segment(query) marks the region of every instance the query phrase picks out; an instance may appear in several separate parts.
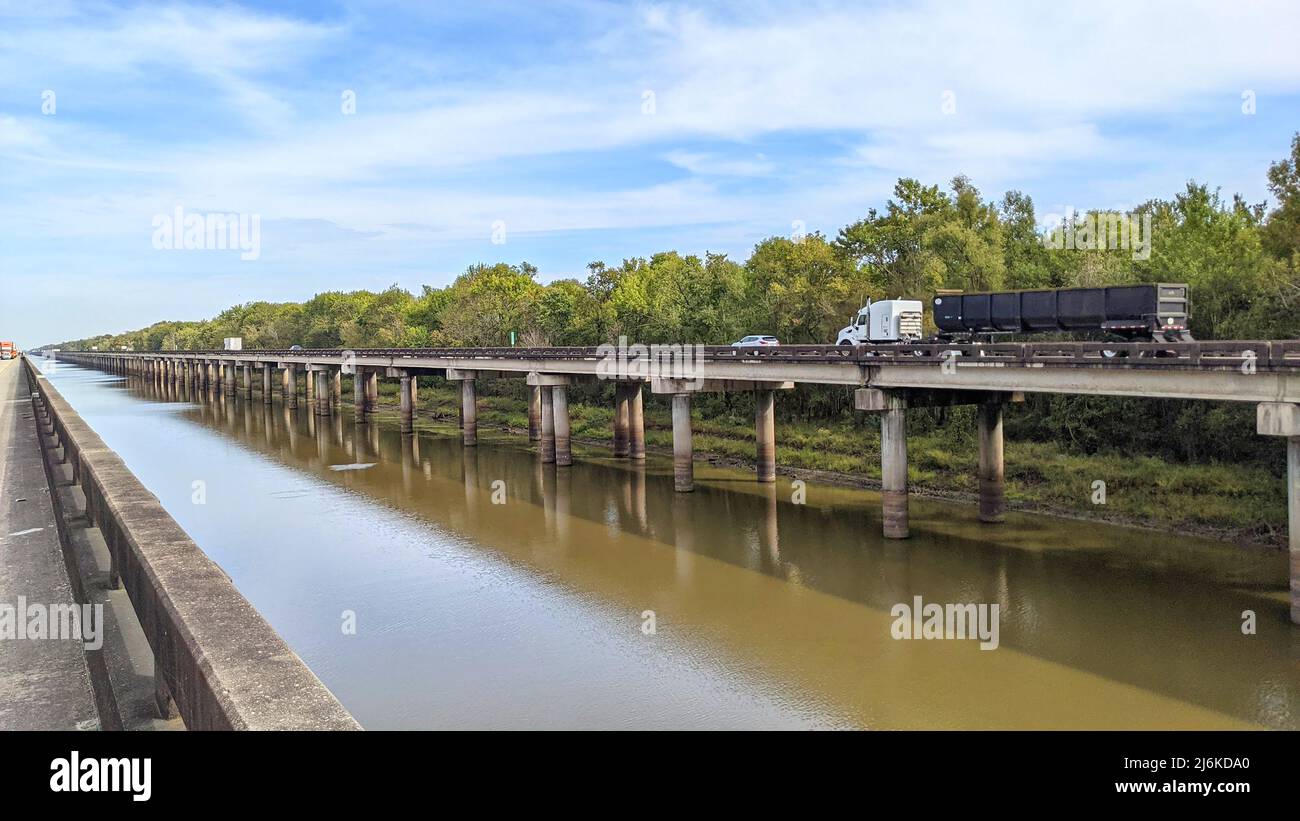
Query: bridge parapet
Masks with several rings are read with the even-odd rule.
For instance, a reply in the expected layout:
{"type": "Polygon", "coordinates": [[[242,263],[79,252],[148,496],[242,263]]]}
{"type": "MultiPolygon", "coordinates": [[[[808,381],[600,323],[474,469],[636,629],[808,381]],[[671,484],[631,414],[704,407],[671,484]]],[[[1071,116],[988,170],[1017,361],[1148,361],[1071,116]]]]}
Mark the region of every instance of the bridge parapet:
{"type": "Polygon", "coordinates": [[[87,516],[100,528],[110,551],[113,577],[124,585],[153,652],[160,693],[171,698],[188,729],[361,729],[355,719],[235,587],[229,577],[200,549],[126,466],[43,376],[25,359],[41,402],[86,499],[87,516]]]}

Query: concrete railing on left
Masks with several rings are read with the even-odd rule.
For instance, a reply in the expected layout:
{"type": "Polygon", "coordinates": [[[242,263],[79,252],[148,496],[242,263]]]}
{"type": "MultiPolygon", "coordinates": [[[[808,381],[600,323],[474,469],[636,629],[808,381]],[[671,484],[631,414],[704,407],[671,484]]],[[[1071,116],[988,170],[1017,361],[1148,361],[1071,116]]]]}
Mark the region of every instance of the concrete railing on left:
{"type": "Polygon", "coordinates": [[[154,655],[159,697],[172,700],[187,729],[359,730],[358,722],[235,587],[229,577],[205,554],[125,465],[27,358],[23,358],[43,409],[85,498],[87,518],[100,529],[110,552],[112,581],[124,585],[154,655]]]}

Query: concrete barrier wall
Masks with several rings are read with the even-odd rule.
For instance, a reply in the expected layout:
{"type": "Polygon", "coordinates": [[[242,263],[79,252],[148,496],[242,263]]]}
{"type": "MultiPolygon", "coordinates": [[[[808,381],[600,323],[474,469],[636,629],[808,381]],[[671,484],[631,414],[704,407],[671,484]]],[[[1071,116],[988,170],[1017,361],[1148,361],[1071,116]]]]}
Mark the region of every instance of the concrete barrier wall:
{"type": "Polygon", "coordinates": [[[25,357],[25,364],[86,499],[87,516],[101,530],[112,557],[113,569],[125,588],[155,656],[157,673],[166,685],[188,729],[229,729],[358,730],[361,726],[235,587],[227,575],[194,543],[158,501],[25,357]]]}

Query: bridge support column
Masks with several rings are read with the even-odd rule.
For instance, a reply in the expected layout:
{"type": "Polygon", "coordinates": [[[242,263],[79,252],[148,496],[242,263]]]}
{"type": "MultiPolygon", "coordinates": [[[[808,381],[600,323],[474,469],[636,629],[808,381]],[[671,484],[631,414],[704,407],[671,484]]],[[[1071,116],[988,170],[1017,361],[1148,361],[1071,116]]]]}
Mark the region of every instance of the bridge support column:
{"type": "Polygon", "coordinates": [[[341,407],[342,397],[342,368],[337,368],[332,371],[331,378],[331,402],[336,409],[341,407]]]}
{"type": "Polygon", "coordinates": [[[226,395],[234,397],[237,393],[238,385],[236,373],[237,364],[232,361],[225,365],[225,374],[224,385],[226,395]]]}
{"type": "Polygon", "coordinates": [[[377,370],[370,370],[365,372],[365,406],[367,417],[375,412],[377,408],[379,397],[379,374],[377,370]]]}
{"type": "Polygon", "coordinates": [[[245,398],[249,400],[253,399],[253,393],[252,368],[250,364],[245,364],[242,366],[243,376],[243,382],[245,398]]]}
{"type": "Polygon", "coordinates": [[[1268,402],[1257,405],[1257,430],[1259,434],[1285,437],[1287,452],[1287,477],[1289,563],[1290,619],[1293,624],[1300,625],[1300,405],[1290,403],[1268,402]]]}
{"type": "Polygon", "coordinates": [[[353,389],[354,423],[366,423],[366,380],[364,372],[359,368],[353,368],[353,389]]]}
{"type": "Polygon", "coordinates": [[[775,390],[756,390],[755,394],[756,400],[756,467],[757,481],[761,483],[772,483],[776,481],[774,408],[775,390]]]}
{"type": "Polygon", "coordinates": [[[907,471],[906,400],[900,397],[889,395],[886,401],[886,406],[881,415],[881,459],[882,481],[883,533],[885,538],[902,539],[910,536],[909,521],[907,471]]]}
{"type": "Polygon", "coordinates": [[[1003,407],[1001,401],[990,401],[978,405],[979,467],[978,471],[979,517],[981,522],[990,523],[1004,522],[1004,466],[1003,407]]]}
{"type": "Polygon", "coordinates": [[[673,447],[674,453],[674,487],[677,492],[693,492],[693,445],[692,438],[690,393],[674,393],[672,397],[673,447]]]}
{"type": "Polygon", "coordinates": [[[541,394],[541,430],[539,444],[539,453],[543,464],[553,464],[556,460],[555,421],[553,407],[554,397],[551,386],[542,386],[540,390],[541,394]]]}
{"type": "Polygon", "coordinates": [[[637,382],[628,384],[629,458],[636,460],[645,460],[645,440],[643,390],[643,383],[637,382]]]}
{"type": "Polygon", "coordinates": [[[315,412],[318,417],[327,418],[331,415],[331,407],[330,376],[327,370],[323,369],[308,373],[309,378],[313,378],[315,383],[315,412]]]}
{"type": "Polygon", "coordinates": [[[414,428],[414,412],[413,379],[409,374],[403,374],[400,378],[400,398],[401,432],[405,434],[413,433],[414,428]]]}
{"type": "Polygon", "coordinates": [[[304,369],[304,397],[308,408],[312,408],[315,413],[317,407],[316,399],[317,395],[316,385],[317,381],[317,373],[308,367],[304,369]]]}
{"type": "Polygon", "coordinates": [[[613,420],[613,456],[618,457],[627,457],[629,453],[629,400],[627,383],[617,382],[615,386],[615,410],[613,420]]]}
{"type": "Polygon", "coordinates": [[[475,381],[477,376],[477,371],[448,368],[446,372],[446,378],[450,381],[461,383],[461,396],[460,411],[463,442],[464,446],[477,446],[477,410],[475,381]]]}
{"type": "Polygon", "coordinates": [[[262,367],[262,386],[263,404],[270,405],[273,403],[272,387],[272,366],[265,364],[262,367]]]}
{"type": "Polygon", "coordinates": [[[282,390],[285,407],[294,410],[297,406],[296,376],[293,365],[283,367],[282,374],[282,390]]]}
{"type": "Polygon", "coordinates": [[[552,415],[553,419],[552,424],[554,441],[555,461],[556,466],[568,466],[572,464],[569,411],[567,401],[567,387],[563,385],[556,385],[548,389],[551,395],[552,415]]]}
{"type": "Polygon", "coordinates": [[[529,385],[529,398],[528,435],[529,441],[540,441],[541,433],[540,423],[541,413],[541,387],[534,385],[529,385]]]}

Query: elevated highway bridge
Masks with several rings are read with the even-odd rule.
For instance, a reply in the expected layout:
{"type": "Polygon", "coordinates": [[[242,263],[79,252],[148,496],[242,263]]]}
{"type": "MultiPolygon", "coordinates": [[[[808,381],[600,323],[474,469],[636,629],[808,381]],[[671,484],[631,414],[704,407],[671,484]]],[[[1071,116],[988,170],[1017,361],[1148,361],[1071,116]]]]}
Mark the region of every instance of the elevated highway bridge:
{"type": "Polygon", "coordinates": [[[855,391],[855,408],[881,414],[882,527],[886,538],[909,536],[906,417],[908,407],[971,404],[979,406],[979,501],[981,521],[997,524],[1004,517],[1003,406],[1030,393],[1080,394],[1165,399],[1249,402],[1257,405],[1257,433],[1287,438],[1291,616],[1300,625],[1300,341],[1226,341],[1178,343],[1037,342],[1031,343],[752,347],[685,345],[605,345],[594,347],[319,349],[116,352],[59,352],[58,358],[120,373],[253,398],[259,381],[262,401],[271,404],[278,389],[286,405],[297,408],[299,389],[314,412],[324,417],[340,411],[343,374],[353,375],[354,421],[366,424],[376,404],[379,378],[399,380],[403,432],[413,431],[415,376],[438,376],[461,384],[461,419],[465,446],[477,445],[476,382],[486,378],[523,378],[531,388],[529,433],[545,463],[571,465],[567,387],[578,382],[602,380],[615,383],[614,455],[644,459],[643,396],[645,389],[672,397],[675,488],[686,493],[694,488],[690,398],[698,392],[749,391],[756,393],[756,480],[775,481],[775,396],[797,384],[839,385],[855,391]]]}

